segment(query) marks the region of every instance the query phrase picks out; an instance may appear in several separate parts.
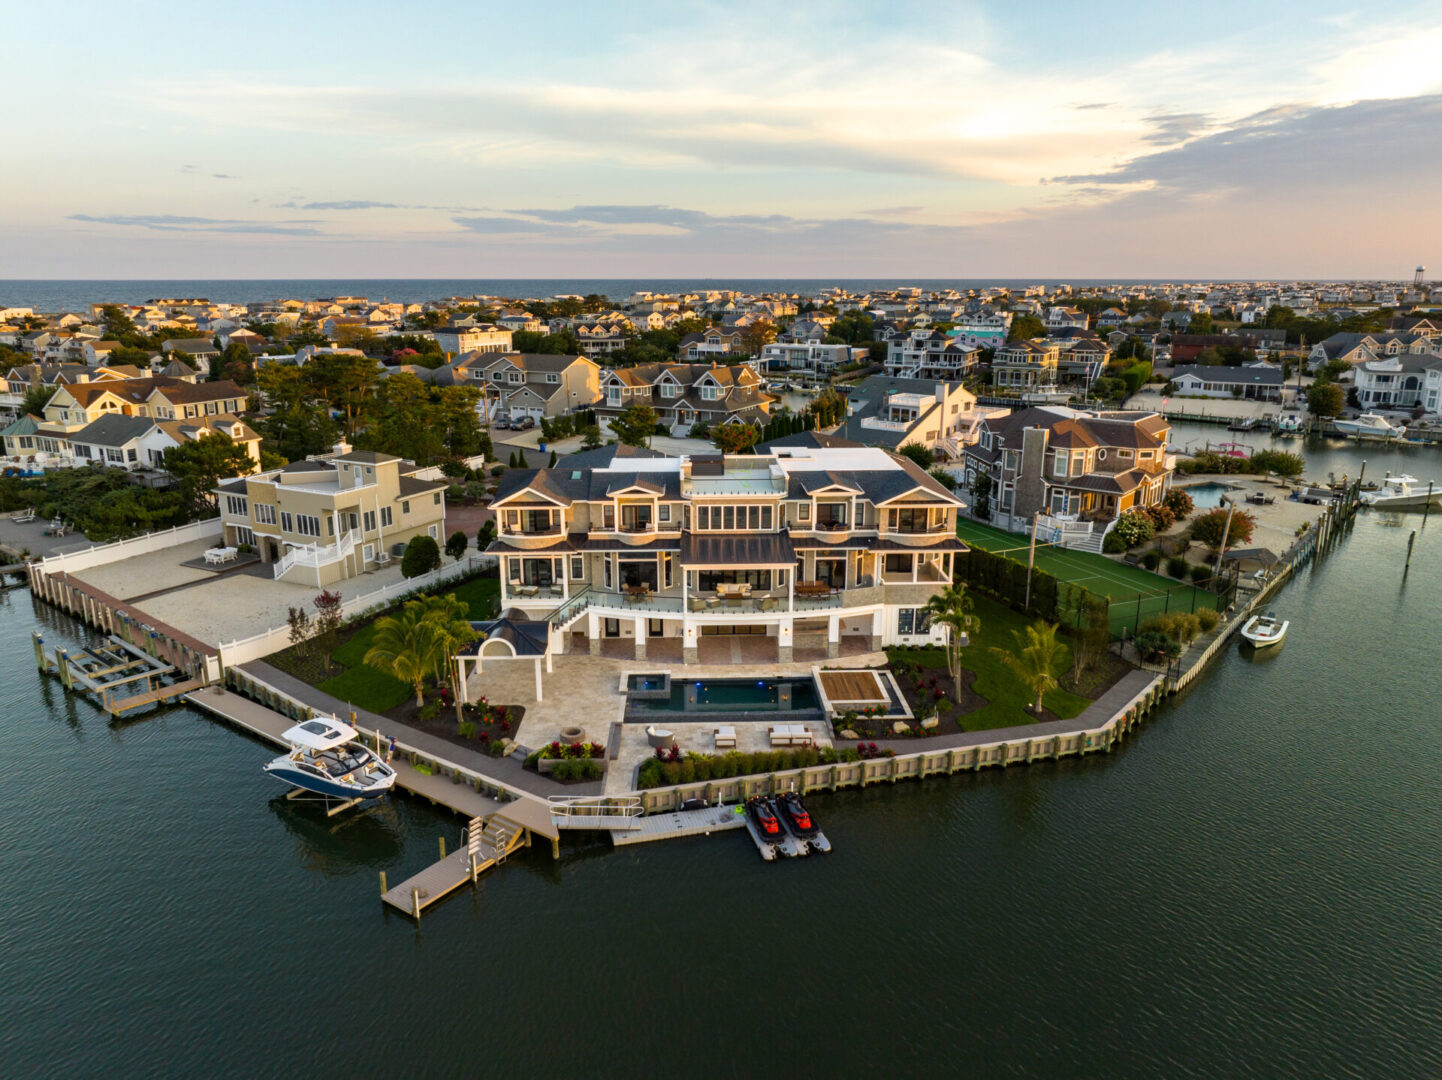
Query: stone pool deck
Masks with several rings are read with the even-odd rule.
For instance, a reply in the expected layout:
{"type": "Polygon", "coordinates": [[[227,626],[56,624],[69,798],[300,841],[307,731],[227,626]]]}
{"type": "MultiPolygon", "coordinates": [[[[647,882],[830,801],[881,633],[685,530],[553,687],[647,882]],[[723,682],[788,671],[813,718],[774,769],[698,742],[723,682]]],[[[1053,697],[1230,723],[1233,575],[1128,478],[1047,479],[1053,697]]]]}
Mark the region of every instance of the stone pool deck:
{"type": "MultiPolygon", "coordinates": [[[[531,751],[557,739],[563,728],[582,726],[588,741],[606,742],[613,722],[621,721],[625,698],[619,688],[625,673],[669,672],[675,678],[767,678],[811,674],[814,662],[688,665],[594,657],[587,655],[556,656],[554,672],[543,675],[543,701],[536,701],[534,668],[529,662],[487,661],[482,674],[472,676],[467,689],[473,702],[483,696],[496,704],[525,706],[526,715],[515,736],[519,744],[531,751]]],[[[603,789],[607,794],[634,791],[636,772],[641,762],[655,753],[646,740],[644,723],[624,724],[618,759],[608,762],[603,789]]],[[[713,732],[717,723],[683,723],[659,714],[657,724],[673,732],[683,752],[715,753],[713,732]]],[[[770,749],[767,722],[733,723],[737,730],[737,749],[745,752],[770,749]]],[[[825,662],[827,667],[869,667],[887,664],[885,652],[865,652],[825,662]]],[[[830,730],[824,721],[812,725],[818,745],[831,745],[830,730]]]]}

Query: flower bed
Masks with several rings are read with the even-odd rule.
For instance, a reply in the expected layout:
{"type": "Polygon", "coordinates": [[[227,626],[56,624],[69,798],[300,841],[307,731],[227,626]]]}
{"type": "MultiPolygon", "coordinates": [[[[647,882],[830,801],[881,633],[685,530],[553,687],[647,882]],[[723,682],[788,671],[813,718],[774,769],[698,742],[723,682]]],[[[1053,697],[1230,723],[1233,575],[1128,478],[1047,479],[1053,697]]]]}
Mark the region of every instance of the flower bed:
{"type": "Polygon", "coordinates": [[[810,746],[787,750],[760,751],[752,753],[733,751],[722,754],[683,753],[677,748],[657,748],[656,755],[640,764],[637,783],[640,789],[791,770],[810,766],[857,761],[874,757],[892,757],[895,751],[879,748],[873,743],[838,749],[810,746]]]}

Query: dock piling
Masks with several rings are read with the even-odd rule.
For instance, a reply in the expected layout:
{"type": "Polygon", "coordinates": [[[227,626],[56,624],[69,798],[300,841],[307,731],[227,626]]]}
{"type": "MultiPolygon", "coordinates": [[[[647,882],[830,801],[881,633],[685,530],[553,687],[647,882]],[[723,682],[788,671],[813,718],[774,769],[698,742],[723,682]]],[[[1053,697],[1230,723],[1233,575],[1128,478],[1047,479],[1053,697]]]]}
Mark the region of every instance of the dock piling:
{"type": "Polygon", "coordinates": [[[1416,530],[1412,530],[1409,535],[1406,557],[1404,564],[1404,581],[1409,571],[1411,559],[1417,533],[1416,530]]]}
{"type": "Polygon", "coordinates": [[[387,876],[385,871],[380,871],[379,875],[380,891],[383,897],[388,890],[387,885],[387,876]]]}
{"type": "Polygon", "coordinates": [[[438,836],[439,856],[442,861],[446,858],[446,845],[444,836],[438,836]]]}
{"type": "Polygon", "coordinates": [[[36,630],[32,635],[37,666],[39,671],[46,672],[48,668],[48,663],[44,655],[43,642],[43,635],[36,630]]]}

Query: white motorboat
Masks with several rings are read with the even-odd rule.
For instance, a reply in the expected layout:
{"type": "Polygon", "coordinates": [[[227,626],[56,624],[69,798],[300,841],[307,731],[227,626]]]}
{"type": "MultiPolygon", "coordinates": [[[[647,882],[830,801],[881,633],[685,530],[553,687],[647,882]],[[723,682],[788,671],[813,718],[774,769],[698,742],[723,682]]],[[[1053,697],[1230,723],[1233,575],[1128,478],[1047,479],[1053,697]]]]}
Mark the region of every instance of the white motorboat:
{"type": "Polygon", "coordinates": [[[1379,509],[1421,509],[1428,505],[1442,506],[1442,485],[1424,484],[1410,475],[1395,476],[1388,474],[1377,490],[1360,492],[1359,499],[1363,505],[1379,509]]]}
{"type": "Polygon", "coordinates": [[[1338,431],[1344,434],[1372,438],[1390,438],[1400,436],[1403,430],[1400,426],[1394,425],[1378,413],[1365,412],[1354,419],[1336,419],[1334,423],[1338,431]]]}
{"type": "Polygon", "coordinates": [[[1283,641],[1289,625],[1288,621],[1279,621],[1273,612],[1268,612],[1262,615],[1252,617],[1244,625],[1240,633],[1244,639],[1257,649],[1275,645],[1283,641]]]}
{"type": "Polygon", "coordinates": [[[1294,436],[1303,434],[1304,423],[1301,416],[1296,414],[1285,414],[1278,418],[1274,427],[1274,434],[1278,436],[1294,436]]]}
{"type": "Polygon", "coordinates": [[[370,799],[384,794],[392,788],[396,779],[395,771],[372,752],[356,741],[358,733],[354,728],[333,718],[317,717],[286,730],[281,737],[292,747],[289,752],[277,757],[263,766],[264,770],[293,786],[332,799],[370,799]]]}

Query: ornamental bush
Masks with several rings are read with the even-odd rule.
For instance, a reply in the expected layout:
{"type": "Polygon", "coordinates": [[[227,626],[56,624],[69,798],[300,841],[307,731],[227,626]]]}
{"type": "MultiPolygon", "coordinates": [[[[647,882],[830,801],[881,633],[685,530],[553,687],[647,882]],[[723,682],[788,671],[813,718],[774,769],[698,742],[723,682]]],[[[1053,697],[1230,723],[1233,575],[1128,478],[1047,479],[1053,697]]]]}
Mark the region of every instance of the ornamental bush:
{"type": "Polygon", "coordinates": [[[1192,498],[1184,489],[1173,489],[1168,491],[1163,500],[1163,505],[1172,511],[1175,520],[1184,519],[1194,513],[1194,502],[1192,498]]]}
{"type": "Polygon", "coordinates": [[[1121,514],[1110,534],[1120,536],[1126,548],[1131,548],[1152,538],[1155,532],[1155,527],[1150,517],[1144,513],[1133,510],[1121,514]]]}
{"type": "Polygon", "coordinates": [[[1167,574],[1172,577],[1185,580],[1189,572],[1190,567],[1188,562],[1184,557],[1178,556],[1173,556],[1167,560],[1166,569],[1167,574]]]}
{"type": "Polygon", "coordinates": [[[1149,570],[1155,570],[1159,564],[1161,556],[1157,551],[1151,550],[1143,554],[1141,558],[1141,563],[1143,567],[1149,570]]]}
{"type": "Polygon", "coordinates": [[[413,537],[408,543],[402,558],[401,567],[403,576],[408,579],[420,576],[438,567],[441,561],[440,548],[435,539],[423,534],[413,537]]]}
{"type": "Polygon", "coordinates": [[[1113,530],[1106,535],[1103,542],[1103,552],[1106,554],[1123,554],[1127,549],[1127,545],[1125,540],[1113,530]]]}
{"type": "Polygon", "coordinates": [[[1215,609],[1204,607],[1198,609],[1195,613],[1199,621],[1202,632],[1209,632],[1215,629],[1220,620],[1220,615],[1215,609]]]}

